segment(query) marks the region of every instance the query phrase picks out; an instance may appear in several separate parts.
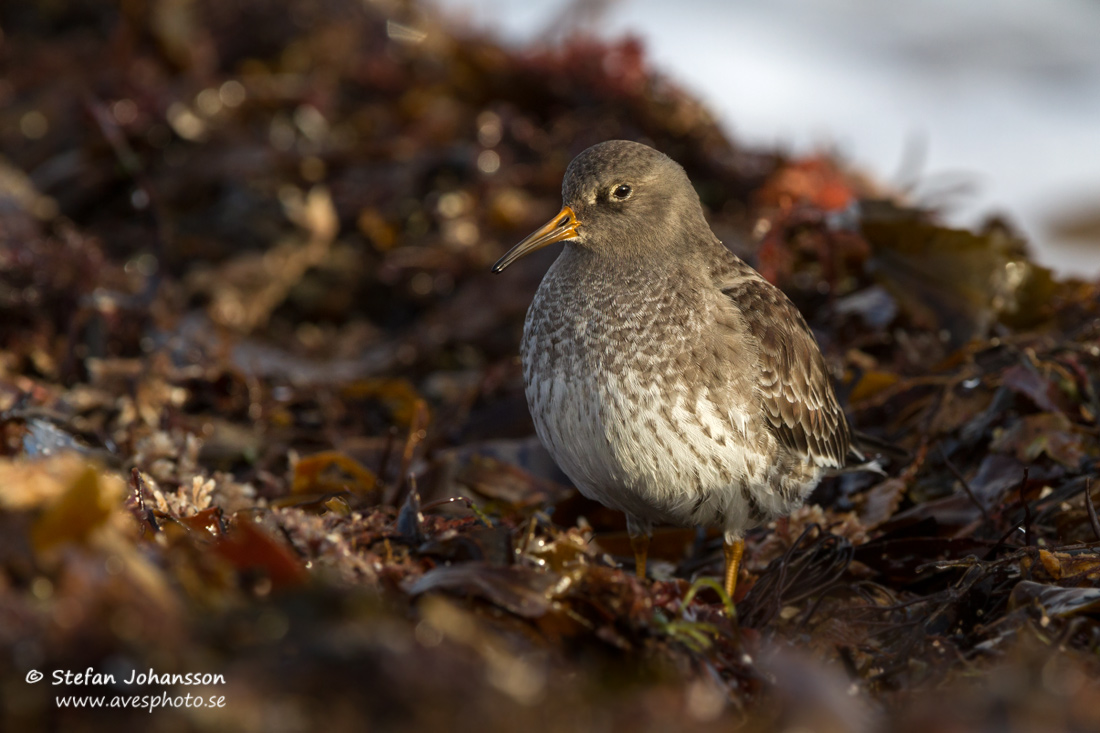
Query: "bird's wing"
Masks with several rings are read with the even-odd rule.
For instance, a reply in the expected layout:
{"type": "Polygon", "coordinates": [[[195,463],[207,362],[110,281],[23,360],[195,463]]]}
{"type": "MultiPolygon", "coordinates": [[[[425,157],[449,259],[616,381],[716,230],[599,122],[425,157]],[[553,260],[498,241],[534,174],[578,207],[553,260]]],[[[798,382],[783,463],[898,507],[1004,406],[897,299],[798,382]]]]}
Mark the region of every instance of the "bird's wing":
{"type": "Polygon", "coordinates": [[[819,346],[803,316],[784,294],[764,279],[739,278],[721,289],[736,305],[750,337],[755,340],[758,352],[758,363],[755,386],[763,407],[765,416],[781,444],[797,454],[807,457],[813,464],[827,468],[842,468],[848,460],[851,444],[849,427],[845,416],[837,401],[819,346]]]}

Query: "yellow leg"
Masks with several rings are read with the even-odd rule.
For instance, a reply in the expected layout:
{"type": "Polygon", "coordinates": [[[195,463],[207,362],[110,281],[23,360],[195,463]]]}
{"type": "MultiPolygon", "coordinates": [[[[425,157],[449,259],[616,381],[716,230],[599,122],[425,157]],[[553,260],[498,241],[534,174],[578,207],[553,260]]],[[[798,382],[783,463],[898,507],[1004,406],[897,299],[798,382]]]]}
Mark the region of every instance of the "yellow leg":
{"type": "Polygon", "coordinates": [[[635,556],[636,564],[636,574],[638,578],[644,579],[646,574],[646,563],[650,539],[648,535],[643,534],[641,535],[630,535],[630,541],[635,556]]]}
{"type": "Polygon", "coordinates": [[[741,538],[731,542],[726,541],[724,545],[725,568],[724,581],[724,587],[732,601],[735,592],[738,576],[740,564],[744,550],[744,542],[741,538]]]}

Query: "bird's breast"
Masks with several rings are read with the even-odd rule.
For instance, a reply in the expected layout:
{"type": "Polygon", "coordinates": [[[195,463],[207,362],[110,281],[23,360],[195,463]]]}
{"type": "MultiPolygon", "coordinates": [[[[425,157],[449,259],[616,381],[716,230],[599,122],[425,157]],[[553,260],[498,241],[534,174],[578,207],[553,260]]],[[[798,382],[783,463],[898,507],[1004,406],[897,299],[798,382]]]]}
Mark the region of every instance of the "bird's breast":
{"type": "Polygon", "coordinates": [[[600,288],[598,280],[581,288],[550,270],[528,312],[521,351],[528,403],[539,437],[560,466],[584,494],[607,505],[640,516],[685,524],[710,522],[707,515],[727,510],[719,490],[762,482],[765,460],[757,455],[760,442],[750,418],[752,406],[729,385],[736,380],[732,371],[712,370],[701,375],[699,346],[707,341],[708,306],[671,291],[658,279],[630,287],[600,288]],[[710,510],[698,499],[712,495],[717,497],[710,510]]]}

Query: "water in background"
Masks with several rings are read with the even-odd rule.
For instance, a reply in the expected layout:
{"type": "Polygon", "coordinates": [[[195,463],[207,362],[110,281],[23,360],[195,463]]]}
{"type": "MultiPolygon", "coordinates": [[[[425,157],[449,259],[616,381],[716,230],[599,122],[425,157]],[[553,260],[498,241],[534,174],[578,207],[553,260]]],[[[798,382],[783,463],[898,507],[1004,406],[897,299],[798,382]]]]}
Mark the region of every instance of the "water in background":
{"type": "Polygon", "coordinates": [[[881,180],[911,189],[919,201],[947,207],[950,222],[971,227],[993,212],[1003,214],[1028,236],[1038,259],[1063,273],[1091,277],[1100,273],[1100,4],[1082,0],[928,0],[918,3],[883,3],[870,0],[773,0],[720,2],[712,0],[435,0],[451,17],[499,32],[506,42],[526,43],[541,36],[554,41],[574,28],[610,38],[629,33],[642,37],[652,64],[706,101],[738,141],[805,151],[828,146],[881,180]]]}

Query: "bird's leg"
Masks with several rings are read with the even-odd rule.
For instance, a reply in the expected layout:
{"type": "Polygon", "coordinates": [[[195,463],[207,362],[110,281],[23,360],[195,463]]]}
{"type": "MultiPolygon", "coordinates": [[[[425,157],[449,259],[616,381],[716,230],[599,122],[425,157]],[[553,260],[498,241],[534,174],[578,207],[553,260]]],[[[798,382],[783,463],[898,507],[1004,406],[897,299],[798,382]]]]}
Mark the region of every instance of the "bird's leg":
{"type": "Polygon", "coordinates": [[[644,579],[646,574],[646,563],[652,530],[652,524],[628,513],[626,517],[627,529],[636,562],[636,574],[638,578],[644,579]]]}
{"type": "Polygon", "coordinates": [[[742,538],[737,538],[733,539],[726,537],[724,544],[725,571],[724,578],[724,587],[731,600],[733,599],[738,577],[739,569],[744,550],[744,542],[742,538]]]}
{"type": "Polygon", "coordinates": [[[640,535],[630,535],[630,541],[635,556],[636,566],[636,576],[640,579],[644,579],[646,575],[646,564],[650,537],[645,534],[640,535]]]}

